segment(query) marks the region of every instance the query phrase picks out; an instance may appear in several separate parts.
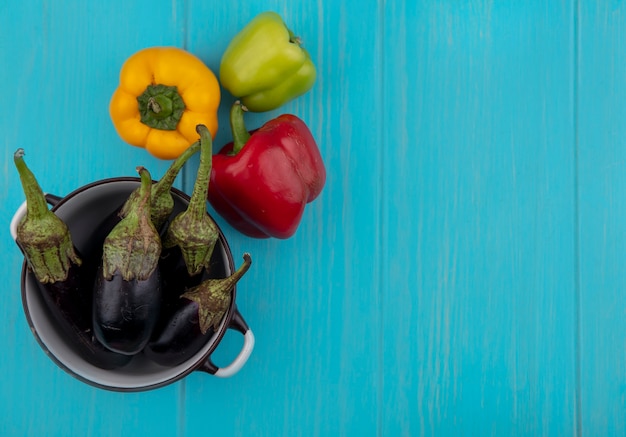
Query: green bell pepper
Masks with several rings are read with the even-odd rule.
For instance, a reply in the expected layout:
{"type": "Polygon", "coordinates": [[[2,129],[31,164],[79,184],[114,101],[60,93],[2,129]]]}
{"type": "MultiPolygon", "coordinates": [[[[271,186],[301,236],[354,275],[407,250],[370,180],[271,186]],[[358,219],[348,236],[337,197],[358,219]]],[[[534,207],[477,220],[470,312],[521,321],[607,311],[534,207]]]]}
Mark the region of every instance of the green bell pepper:
{"type": "Polygon", "coordinates": [[[219,76],[222,86],[241,101],[252,112],[262,112],[272,110],[305,93],[312,87],[316,79],[316,69],[307,51],[301,47],[301,41],[287,27],[280,16],[274,12],[265,12],[258,15],[232,39],[221,59],[219,76]]]}

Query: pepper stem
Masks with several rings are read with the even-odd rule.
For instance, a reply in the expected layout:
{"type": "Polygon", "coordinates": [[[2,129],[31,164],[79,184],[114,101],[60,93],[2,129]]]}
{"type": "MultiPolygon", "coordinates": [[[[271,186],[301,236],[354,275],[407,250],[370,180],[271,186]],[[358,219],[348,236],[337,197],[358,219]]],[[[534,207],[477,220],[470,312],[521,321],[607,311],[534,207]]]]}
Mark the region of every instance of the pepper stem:
{"type": "Polygon", "coordinates": [[[184,101],[178,92],[176,86],[160,85],[148,85],[146,89],[137,99],[141,122],[146,125],[152,128],[164,130],[175,130],[180,120],[185,109],[184,101]]]}
{"type": "Polygon", "coordinates": [[[21,219],[17,227],[16,241],[24,253],[25,258],[38,281],[44,284],[61,282],[66,280],[72,263],[80,266],[82,262],[75,250],[68,227],[56,214],[49,210],[42,190],[33,174],[24,161],[24,150],[20,148],[14,153],[14,162],[19,174],[23,189],[26,197],[27,209],[26,215],[21,219]]]}
{"type": "Polygon", "coordinates": [[[171,115],[172,111],[172,100],[162,95],[157,95],[159,96],[150,97],[148,101],[148,108],[152,113],[154,117],[159,119],[163,119],[171,115]]]}
{"type": "Polygon", "coordinates": [[[251,264],[251,256],[247,252],[243,256],[244,260],[243,264],[230,276],[222,279],[209,279],[194,287],[180,296],[195,302],[198,304],[198,313],[200,329],[203,335],[212,327],[217,329],[231,301],[231,291],[244,274],[247,272],[251,264]]]}
{"type": "Polygon", "coordinates": [[[289,37],[289,42],[297,45],[300,46],[302,45],[302,39],[298,36],[293,33],[290,29],[288,29],[289,37]]]}
{"type": "Polygon", "coordinates": [[[233,139],[233,147],[229,154],[229,155],[233,156],[239,153],[241,149],[245,146],[251,135],[246,128],[244,121],[244,112],[247,112],[247,108],[239,101],[237,101],[231,106],[230,117],[230,122],[233,139]]]}

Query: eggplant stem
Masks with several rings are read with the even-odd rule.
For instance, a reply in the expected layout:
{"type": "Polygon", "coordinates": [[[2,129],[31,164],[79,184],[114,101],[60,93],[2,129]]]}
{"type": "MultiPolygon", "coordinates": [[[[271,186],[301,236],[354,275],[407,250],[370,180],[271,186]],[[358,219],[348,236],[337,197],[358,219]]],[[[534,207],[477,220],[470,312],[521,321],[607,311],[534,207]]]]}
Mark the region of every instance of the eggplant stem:
{"type": "Polygon", "coordinates": [[[206,126],[202,125],[198,125],[196,129],[200,136],[200,164],[197,172],[197,176],[188,208],[193,216],[199,220],[203,218],[206,213],[206,202],[208,191],[209,180],[212,168],[212,137],[210,132],[206,126]]]}
{"type": "Polygon", "coordinates": [[[14,153],[14,159],[15,165],[18,171],[27,202],[27,215],[36,218],[41,217],[49,211],[49,209],[43,192],[32,171],[29,169],[24,160],[25,153],[24,149],[20,148],[14,153]]]}
{"type": "Polygon", "coordinates": [[[210,267],[210,259],[216,243],[219,237],[217,226],[209,215],[206,208],[207,196],[212,164],[212,135],[205,125],[198,125],[196,129],[200,136],[200,163],[193,189],[192,195],[186,210],[177,215],[170,224],[163,242],[164,247],[169,248],[176,246],[180,248],[189,275],[193,276],[210,267]]]}
{"type": "Polygon", "coordinates": [[[152,198],[154,199],[164,194],[169,192],[176,178],[183,166],[188,160],[193,155],[200,150],[200,142],[197,141],[184,151],[179,157],[174,160],[161,179],[154,184],[152,188],[152,198]]]}
{"type": "Polygon", "coordinates": [[[138,195],[126,203],[128,213],[113,229],[106,237],[103,247],[103,275],[108,281],[117,273],[121,273],[124,280],[129,281],[134,279],[145,280],[151,276],[157,268],[161,249],[161,241],[158,233],[150,217],[151,207],[151,193],[152,181],[149,171],[143,167],[136,167],[141,179],[141,184],[138,195]]]}
{"type": "Polygon", "coordinates": [[[16,231],[16,242],[22,250],[29,266],[40,283],[45,284],[51,284],[66,281],[72,264],[81,265],[82,261],[76,252],[67,225],[49,209],[43,192],[34,175],[24,161],[24,150],[20,148],[14,154],[14,162],[19,174],[21,182],[26,198],[26,213],[18,223],[16,231]]]}
{"type": "Polygon", "coordinates": [[[231,291],[244,274],[247,272],[251,264],[251,258],[249,254],[245,253],[243,263],[234,273],[227,277],[222,279],[208,279],[181,295],[181,297],[197,303],[198,307],[198,314],[200,329],[204,336],[212,326],[216,330],[229,305],[232,298],[231,291]]]}

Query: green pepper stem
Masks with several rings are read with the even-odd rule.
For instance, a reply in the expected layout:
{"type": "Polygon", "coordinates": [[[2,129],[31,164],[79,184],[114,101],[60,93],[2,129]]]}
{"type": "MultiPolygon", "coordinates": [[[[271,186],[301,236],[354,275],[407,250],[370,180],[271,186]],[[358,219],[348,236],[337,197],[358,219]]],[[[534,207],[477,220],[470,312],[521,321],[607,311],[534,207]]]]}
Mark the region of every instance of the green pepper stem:
{"type": "Polygon", "coordinates": [[[288,28],[289,38],[289,42],[297,45],[300,46],[302,45],[302,41],[300,37],[296,35],[289,29],[288,28]]]}
{"type": "Polygon", "coordinates": [[[27,202],[27,215],[36,218],[41,217],[49,211],[48,206],[44,194],[33,173],[27,166],[23,158],[25,154],[24,149],[20,148],[14,153],[14,161],[19,174],[27,202]]]}
{"type": "Polygon", "coordinates": [[[149,127],[162,130],[175,130],[182,116],[185,109],[185,105],[183,100],[179,93],[176,86],[169,86],[159,84],[155,85],[149,85],[141,95],[137,97],[138,107],[141,122],[149,127]]]}
{"type": "Polygon", "coordinates": [[[166,118],[171,115],[172,111],[172,100],[162,95],[157,95],[149,98],[148,103],[148,109],[152,112],[152,116],[158,119],[162,119],[166,118]]]}
{"type": "Polygon", "coordinates": [[[197,176],[188,208],[190,214],[198,220],[202,220],[206,214],[206,203],[209,181],[212,168],[212,135],[206,126],[201,124],[196,126],[196,130],[200,136],[200,161],[197,173],[197,176]]]}
{"type": "Polygon", "coordinates": [[[250,138],[250,134],[247,129],[244,122],[244,113],[248,110],[240,101],[236,101],[231,107],[230,116],[230,122],[233,139],[233,147],[229,155],[234,156],[240,152],[250,138]]]}

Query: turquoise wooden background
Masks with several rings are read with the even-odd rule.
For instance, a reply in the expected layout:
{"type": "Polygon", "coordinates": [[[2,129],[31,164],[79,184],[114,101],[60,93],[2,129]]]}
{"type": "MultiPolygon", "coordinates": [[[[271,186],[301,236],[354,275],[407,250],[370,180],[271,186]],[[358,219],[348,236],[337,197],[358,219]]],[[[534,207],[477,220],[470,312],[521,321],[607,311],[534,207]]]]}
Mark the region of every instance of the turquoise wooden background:
{"type": "MultiPolygon", "coordinates": [[[[61,1],[25,0],[0,4],[1,163],[0,201],[3,291],[0,295],[0,435],[13,436],[217,435],[222,436],[626,436],[626,4],[620,0],[320,1],[61,1]],[[20,302],[19,273],[22,260],[8,233],[8,220],[23,199],[11,158],[16,147],[25,147],[28,162],[47,191],[63,195],[88,182],[107,177],[132,175],[138,163],[161,175],[167,164],[120,142],[109,120],[107,106],[123,61],[138,49],[158,44],[185,47],[215,69],[230,38],[259,11],[276,10],[300,34],[319,68],[319,79],[312,92],[277,111],[247,118],[251,128],[281,112],[293,112],[310,124],[328,168],[328,181],[322,196],[307,209],[297,234],[287,241],[248,239],[219,220],[237,260],[244,251],[252,252],[254,266],[238,288],[238,306],[256,334],[257,345],[245,369],[229,380],[194,373],[179,383],[148,393],[123,394],[94,389],[65,374],[46,357],[29,332],[20,302]]],[[[226,364],[241,347],[241,335],[226,336],[214,359],[226,364]]],[[[226,116],[232,97],[224,95],[216,147],[229,139],[226,116]]],[[[190,168],[179,180],[178,187],[190,192],[195,172],[190,168]]]]}

